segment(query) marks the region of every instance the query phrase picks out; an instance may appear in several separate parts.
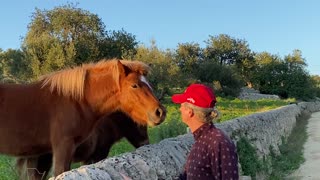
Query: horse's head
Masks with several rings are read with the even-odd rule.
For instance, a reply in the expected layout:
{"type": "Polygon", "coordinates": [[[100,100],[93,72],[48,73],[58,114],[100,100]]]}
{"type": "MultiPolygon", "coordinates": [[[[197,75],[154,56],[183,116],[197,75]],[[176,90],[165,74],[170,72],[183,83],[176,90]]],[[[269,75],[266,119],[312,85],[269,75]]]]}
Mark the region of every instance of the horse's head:
{"type": "Polygon", "coordinates": [[[140,63],[135,64],[132,62],[125,62],[128,64],[124,65],[118,60],[119,75],[120,73],[119,84],[120,92],[119,97],[121,105],[121,110],[129,115],[132,119],[136,120],[140,124],[147,124],[152,126],[160,124],[164,120],[166,115],[166,111],[163,105],[159,101],[153,93],[151,87],[146,78],[147,71],[138,71],[133,68],[142,66],[143,68],[144,64],[140,63]]]}
{"type": "Polygon", "coordinates": [[[111,111],[109,109],[119,110],[125,113],[140,125],[148,125],[153,126],[158,125],[164,121],[166,114],[166,110],[153,93],[150,84],[147,82],[146,77],[149,68],[146,64],[136,61],[129,61],[111,60],[110,64],[112,63],[113,68],[102,65],[96,67],[100,68],[92,68],[88,74],[90,90],[91,94],[95,94],[93,100],[91,97],[91,102],[96,101],[95,103],[100,113],[105,114],[111,111]],[[98,74],[99,78],[96,77],[98,74]]]}
{"type": "Polygon", "coordinates": [[[135,134],[126,134],[126,138],[135,148],[139,148],[139,147],[150,144],[148,133],[148,128],[147,126],[143,126],[141,125],[135,124],[135,127],[133,127],[137,129],[131,130],[131,132],[130,133],[134,132],[135,134]]]}
{"type": "Polygon", "coordinates": [[[114,129],[118,131],[121,138],[124,137],[136,148],[149,144],[148,127],[143,125],[140,125],[135,122],[129,117],[125,114],[121,112],[117,112],[106,117],[110,119],[104,122],[106,125],[110,127],[110,126],[115,127],[114,129]]]}

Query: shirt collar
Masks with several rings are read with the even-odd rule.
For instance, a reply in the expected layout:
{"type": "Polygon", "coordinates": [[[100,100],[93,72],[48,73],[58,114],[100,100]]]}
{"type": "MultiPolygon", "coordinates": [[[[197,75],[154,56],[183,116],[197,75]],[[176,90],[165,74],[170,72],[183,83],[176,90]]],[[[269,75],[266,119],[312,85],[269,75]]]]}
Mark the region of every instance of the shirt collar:
{"type": "Polygon", "coordinates": [[[206,123],[201,126],[195,131],[193,133],[194,138],[197,139],[203,134],[205,134],[207,131],[208,130],[213,127],[214,129],[215,127],[211,121],[210,123],[206,123]]]}

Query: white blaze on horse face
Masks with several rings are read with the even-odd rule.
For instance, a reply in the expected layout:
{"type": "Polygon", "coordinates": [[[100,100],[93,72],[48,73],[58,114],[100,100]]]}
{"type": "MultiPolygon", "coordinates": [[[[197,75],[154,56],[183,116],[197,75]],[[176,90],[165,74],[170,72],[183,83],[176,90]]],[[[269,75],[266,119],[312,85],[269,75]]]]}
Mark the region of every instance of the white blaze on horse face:
{"type": "Polygon", "coordinates": [[[140,80],[146,84],[147,84],[147,85],[152,91],[152,88],[147,80],[145,76],[140,76],[140,80]]]}

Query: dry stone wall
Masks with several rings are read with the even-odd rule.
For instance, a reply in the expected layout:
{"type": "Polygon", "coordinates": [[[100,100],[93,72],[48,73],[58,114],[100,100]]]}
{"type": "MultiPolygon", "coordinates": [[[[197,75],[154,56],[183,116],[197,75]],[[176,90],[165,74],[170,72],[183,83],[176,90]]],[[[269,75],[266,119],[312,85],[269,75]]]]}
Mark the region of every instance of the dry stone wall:
{"type": "Polygon", "coordinates": [[[279,99],[281,98],[277,95],[266,94],[262,94],[257,90],[250,88],[244,87],[240,89],[242,90],[241,91],[238,97],[239,99],[244,100],[251,100],[268,99],[279,99]]]}
{"type": "MultiPolygon", "coordinates": [[[[163,140],[160,143],[141,147],[132,152],[123,154],[118,156],[106,159],[95,164],[80,167],[64,173],[56,177],[57,180],[69,180],[78,179],[76,180],[98,179],[109,180],[107,179],[119,180],[126,179],[126,177],[131,177],[128,179],[148,179],[152,180],[161,179],[176,179],[182,169],[194,140],[192,134],[188,133],[177,137],[163,140]]],[[[257,152],[261,157],[269,154],[269,147],[273,146],[276,151],[281,143],[281,137],[287,137],[290,133],[296,122],[297,117],[304,112],[313,112],[320,111],[320,101],[314,102],[304,102],[297,104],[293,104],[266,112],[253,114],[248,116],[234,119],[225,123],[217,124],[217,127],[223,129],[226,133],[230,135],[235,142],[242,136],[247,137],[257,148],[257,152]]]]}

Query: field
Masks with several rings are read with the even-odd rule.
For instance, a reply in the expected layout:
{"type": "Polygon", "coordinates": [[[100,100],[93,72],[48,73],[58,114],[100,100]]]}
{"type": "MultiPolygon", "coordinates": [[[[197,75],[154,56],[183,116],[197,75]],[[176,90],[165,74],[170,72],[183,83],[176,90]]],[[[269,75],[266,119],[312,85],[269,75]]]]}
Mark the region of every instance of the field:
{"type": "MultiPolygon", "coordinates": [[[[232,100],[223,98],[218,98],[217,108],[221,114],[218,122],[223,122],[234,118],[248,115],[257,112],[261,112],[270,110],[282,106],[287,105],[295,100],[291,99],[285,100],[269,100],[247,101],[236,99],[232,100]]],[[[159,126],[148,129],[150,141],[152,144],[160,141],[165,138],[174,137],[186,133],[186,125],[183,124],[180,119],[179,105],[173,104],[171,103],[169,98],[165,100],[164,104],[168,110],[166,121],[159,126]]],[[[14,167],[14,158],[2,155],[0,158],[0,180],[13,180],[18,179],[16,171],[14,167]]],[[[109,153],[109,157],[113,156],[118,155],[125,152],[133,151],[135,148],[124,139],[114,145],[109,153]]],[[[72,165],[73,168],[79,167],[79,163],[72,165]]]]}

